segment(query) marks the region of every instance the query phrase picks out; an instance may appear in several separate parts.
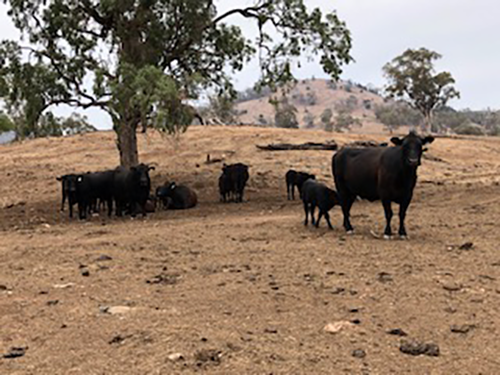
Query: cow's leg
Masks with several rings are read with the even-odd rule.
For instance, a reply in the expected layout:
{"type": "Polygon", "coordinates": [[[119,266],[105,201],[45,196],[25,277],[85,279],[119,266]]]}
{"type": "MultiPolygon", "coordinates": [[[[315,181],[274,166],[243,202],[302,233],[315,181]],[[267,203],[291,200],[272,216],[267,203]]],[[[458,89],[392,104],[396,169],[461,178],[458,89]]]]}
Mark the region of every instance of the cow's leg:
{"type": "Polygon", "coordinates": [[[304,202],[303,204],[305,213],[305,218],[304,225],[307,226],[308,224],[308,220],[309,210],[308,203],[304,202]]]}
{"type": "Polygon", "coordinates": [[[392,235],[391,226],[391,221],[393,214],[393,212],[391,206],[391,201],[389,200],[383,200],[382,202],[384,209],[386,220],[386,226],[384,232],[384,237],[385,239],[389,239],[392,235]]]}
{"type": "Polygon", "coordinates": [[[349,234],[353,233],[353,228],[350,222],[350,210],[354,202],[355,198],[347,194],[341,194],[342,199],[341,200],[341,205],[343,213],[344,219],[343,224],[346,231],[349,234]]]}
{"type": "Polygon", "coordinates": [[[330,230],[333,230],[333,226],[331,225],[329,213],[327,211],[324,215],[327,222],[328,226],[330,230]]]}
{"type": "MultiPolygon", "coordinates": [[[[64,211],[64,208],[66,207],[64,207],[66,199],[66,194],[64,190],[63,189],[62,196],[62,200],[61,207],[60,211],[64,211]]],[[[68,201],[69,203],[69,198],[68,201]]]]}
{"type": "Polygon", "coordinates": [[[399,215],[400,222],[398,234],[402,239],[406,239],[407,235],[404,223],[407,210],[410,202],[408,201],[409,202],[404,202],[400,204],[399,215]]]}
{"type": "Polygon", "coordinates": [[[316,228],[319,228],[319,224],[321,219],[323,215],[323,210],[322,212],[321,208],[319,208],[319,212],[317,221],[316,222],[316,228]]]}
{"type": "Polygon", "coordinates": [[[287,183],[287,199],[290,200],[291,200],[291,193],[290,184],[287,183]]]}
{"type": "Polygon", "coordinates": [[[113,199],[109,199],[107,200],[108,212],[108,217],[111,217],[112,216],[113,204],[113,199]]]}
{"type": "Polygon", "coordinates": [[[313,204],[311,204],[311,221],[312,225],[316,225],[315,216],[315,212],[316,206],[313,202],[313,204]]]}

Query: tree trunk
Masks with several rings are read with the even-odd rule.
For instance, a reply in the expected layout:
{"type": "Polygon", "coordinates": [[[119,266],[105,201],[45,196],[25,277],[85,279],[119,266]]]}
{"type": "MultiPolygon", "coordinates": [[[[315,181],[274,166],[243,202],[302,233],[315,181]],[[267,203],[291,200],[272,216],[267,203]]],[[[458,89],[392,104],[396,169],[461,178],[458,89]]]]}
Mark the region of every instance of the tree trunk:
{"type": "Polygon", "coordinates": [[[430,112],[424,114],[424,122],[422,125],[422,134],[430,134],[432,130],[432,113],[430,112]]]}
{"type": "Polygon", "coordinates": [[[117,145],[119,150],[120,156],[120,162],[121,166],[126,167],[130,167],[139,164],[137,143],[136,128],[133,123],[129,122],[125,122],[117,127],[117,145]]]}

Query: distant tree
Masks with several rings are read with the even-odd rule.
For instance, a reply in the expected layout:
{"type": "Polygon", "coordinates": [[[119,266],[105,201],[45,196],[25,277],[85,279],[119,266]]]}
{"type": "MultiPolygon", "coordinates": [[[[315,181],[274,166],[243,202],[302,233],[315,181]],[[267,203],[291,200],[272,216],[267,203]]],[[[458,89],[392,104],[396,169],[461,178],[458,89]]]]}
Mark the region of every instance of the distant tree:
{"type": "MultiPolygon", "coordinates": [[[[4,77],[8,70],[18,83],[25,80],[23,72],[29,70],[25,63],[44,72],[32,74],[47,80],[49,90],[30,95],[23,94],[21,99],[33,102],[24,113],[32,123],[50,106],[62,103],[82,108],[96,107],[106,111],[112,119],[122,166],[138,165],[137,128],[146,122],[165,133],[177,133],[182,131],[192,122],[193,114],[183,101],[197,98],[201,90],[212,88],[220,92],[233,92],[231,73],[242,69],[258,52],[261,75],[258,86],[274,88],[293,79],[292,64],[302,55],[317,55],[324,71],[335,79],[340,75],[342,66],[352,60],[350,55],[351,41],[349,30],[334,12],[324,15],[319,8],[309,9],[303,0],[256,0],[247,6],[232,5],[221,11],[218,2],[210,0],[100,0],[3,0],[9,7],[8,14],[29,44],[21,47],[15,42],[3,42],[0,46],[0,94],[14,94],[18,87],[4,77]],[[228,21],[235,16],[242,17],[258,26],[258,34],[253,41],[246,37],[239,26],[231,25],[228,21]]],[[[45,82],[35,88],[46,87],[45,82]]]]}
{"type": "Polygon", "coordinates": [[[467,122],[463,124],[454,129],[455,133],[463,135],[485,135],[485,130],[482,126],[469,122],[467,122]]]}
{"type": "Polygon", "coordinates": [[[268,122],[266,118],[265,118],[263,114],[259,114],[259,116],[257,118],[257,123],[261,125],[268,125],[268,122]]]}
{"type": "Polygon", "coordinates": [[[305,127],[309,129],[312,128],[314,128],[315,124],[315,116],[307,110],[306,110],[304,115],[303,120],[305,124],[305,127]]]}
{"type": "Polygon", "coordinates": [[[315,92],[313,91],[308,91],[306,97],[306,101],[307,105],[312,106],[313,106],[317,104],[317,97],[315,92]]]}
{"type": "Polygon", "coordinates": [[[363,101],[363,105],[364,109],[369,110],[373,109],[372,108],[372,101],[370,99],[366,99],[364,100],[363,101]]]}
{"type": "Polygon", "coordinates": [[[455,80],[449,72],[434,73],[434,61],[440,59],[441,55],[435,52],[422,48],[417,50],[408,49],[401,55],[395,58],[383,67],[384,73],[389,82],[385,89],[389,97],[403,100],[422,114],[424,118],[422,130],[425,133],[429,132],[431,128],[433,111],[438,108],[446,105],[449,100],[459,96],[459,92],[453,87],[455,80]]]}
{"type": "Polygon", "coordinates": [[[69,117],[65,118],[61,118],[59,119],[62,130],[65,135],[71,135],[80,134],[97,131],[97,129],[89,123],[87,117],[77,113],[72,113],[69,117]]]}
{"type": "Polygon", "coordinates": [[[360,126],[362,122],[358,119],[354,117],[349,113],[343,112],[339,112],[335,117],[335,130],[338,132],[345,130],[349,130],[354,126],[360,126]]]}
{"type": "Polygon", "coordinates": [[[228,125],[237,123],[239,114],[235,107],[235,103],[233,97],[227,94],[209,96],[209,106],[208,111],[210,115],[215,117],[223,123],[228,125]]]}
{"type": "Polygon", "coordinates": [[[391,133],[401,126],[408,126],[415,127],[421,124],[422,116],[420,113],[409,106],[404,102],[391,102],[387,104],[375,105],[374,112],[376,117],[391,133]]]}
{"type": "Polygon", "coordinates": [[[8,115],[1,111],[0,112],[0,133],[9,131],[13,131],[15,127],[14,123],[8,115]]]}
{"type": "Polygon", "coordinates": [[[336,81],[334,80],[328,80],[327,85],[330,89],[334,91],[337,90],[338,86],[336,81]]]}
{"type": "Polygon", "coordinates": [[[322,113],[320,118],[325,130],[328,131],[332,131],[333,129],[333,125],[332,121],[333,113],[331,109],[330,108],[326,108],[322,113]]]}
{"type": "Polygon", "coordinates": [[[275,98],[271,99],[270,102],[273,106],[275,111],[275,126],[282,128],[298,128],[299,126],[297,118],[297,108],[288,102],[288,98],[286,96],[282,96],[279,100],[275,98]]]}

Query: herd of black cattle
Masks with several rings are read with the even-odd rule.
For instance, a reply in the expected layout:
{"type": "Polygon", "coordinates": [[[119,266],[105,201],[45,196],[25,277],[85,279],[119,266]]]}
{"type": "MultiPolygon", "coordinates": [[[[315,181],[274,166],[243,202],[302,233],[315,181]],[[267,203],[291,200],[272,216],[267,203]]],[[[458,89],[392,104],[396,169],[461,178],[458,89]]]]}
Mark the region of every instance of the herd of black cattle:
{"type": "MultiPolygon", "coordinates": [[[[343,213],[345,230],[349,233],[354,230],[350,222],[350,210],[357,197],[371,201],[381,200],[386,218],[385,237],[391,237],[392,202],[399,204],[400,208],[399,213],[400,224],[398,234],[403,238],[407,236],[404,222],[407,209],[411,201],[417,178],[417,169],[421,162],[422,153],[428,150],[422,146],[434,141],[433,136],[422,137],[411,131],[405,138],[392,137],[391,141],[395,147],[343,148],[332,156],[332,171],[337,191],[331,189],[316,180],[315,176],[309,173],[290,170],[285,174],[288,200],[293,200],[296,187],[303,202],[305,214],[304,225],[308,224],[309,214],[313,225],[318,226],[323,215],[330,229],[332,229],[329,212],[335,205],[340,205],[343,213]],[[316,221],[314,216],[316,207],[320,210],[316,221]]],[[[108,216],[112,215],[114,203],[116,216],[133,215],[154,211],[158,204],[165,209],[184,209],[194,207],[197,203],[196,193],[189,187],[170,182],[156,188],[156,194],[151,196],[151,182],[149,173],[154,167],[143,164],[129,168],[119,167],[115,169],[91,173],[77,174],[68,174],[57,178],[62,184],[62,211],[67,199],[69,208],[69,216],[73,218],[73,206],[77,204],[79,219],[85,219],[90,214],[97,212],[103,207],[107,207],[108,216]]],[[[249,177],[248,166],[240,163],[223,166],[219,181],[220,202],[242,202],[245,187],[249,177]]]]}

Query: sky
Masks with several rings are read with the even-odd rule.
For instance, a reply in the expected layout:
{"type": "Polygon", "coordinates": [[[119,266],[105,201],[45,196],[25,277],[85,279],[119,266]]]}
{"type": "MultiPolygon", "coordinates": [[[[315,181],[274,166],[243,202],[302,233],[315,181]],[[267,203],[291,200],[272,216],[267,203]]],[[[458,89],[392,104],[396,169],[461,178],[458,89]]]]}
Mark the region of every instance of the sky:
{"type": "MultiPolygon", "coordinates": [[[[461,92],[461,98],[453,100],[450,104],[457,109],[500,109],[500,40],[497,32],[500,28],[500,1],[494,0],[305,0],[306,5],[310,8],[318,7],[324,12],[336,11],[340,19],[344,21],[351,32],[353,41],[352,55],[355,61],[344,68],[341,79],[349,79],[365,85],[371,84],[377,87],[383,87],[386,81],[382,73],[382,66],[409,48],[418,48],[423,47],[440,53],[443,57],[436,64],[437,71],[445,70],[451,72],[456,81],[456,88],[461,92]]],[[[253,86],[259,75],[258,64],[254,60],[241,72],[234,76],[236,89],[240,90],[253,86]]],[[[321,66],[315,62],[307,62],[304,56],[301,60],[301,69],[294,72],[298,78],[328,78],[322,71],[321,66]]],[[[0,6],[0,39],[18,39],[19,35],[6,14],[7,8],[2,2],[0,6]]],[[[95,110],[84,112],[93,124],[100,128],[110,127],[110,121],[106,114],[95,110]]],[[[221,12],[230,7],[242,7],[252,5],[252,0],[220,0],[215,2],[221,12]]],[[[230,21],[241,27],[246,37],[250,38],[256,35],[256,29],[252,24],[235,15],[230,21]]],[[[58,114],[68,114],[72,110],[64,109],[57,109],[58,114]]]]}

